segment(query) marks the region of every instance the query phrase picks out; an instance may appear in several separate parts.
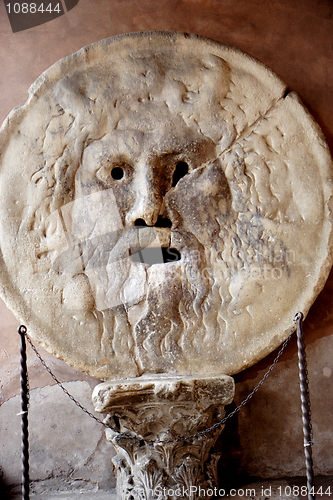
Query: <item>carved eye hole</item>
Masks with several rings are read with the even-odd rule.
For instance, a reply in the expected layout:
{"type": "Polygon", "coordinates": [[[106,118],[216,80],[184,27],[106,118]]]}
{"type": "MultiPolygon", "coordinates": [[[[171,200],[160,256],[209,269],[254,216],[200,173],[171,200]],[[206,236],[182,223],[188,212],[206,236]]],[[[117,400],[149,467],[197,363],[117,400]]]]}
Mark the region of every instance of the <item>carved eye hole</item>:
{"type": "Polygon", "coordinates": [[[176,166],[173,176],[172,188],[173,187],[175,187],[179,180],[183,177],[188,173],[188,168],[189,168],[187,163],[183,161],[179,161],[176,166]]]}
{"type": "Polygon", "coordinates": [[[111,171],[111,175],[113,179],[118,180],[122,179],[124,175],[124,172],[123,168],[119,167],[113,167],[111,171]]]}

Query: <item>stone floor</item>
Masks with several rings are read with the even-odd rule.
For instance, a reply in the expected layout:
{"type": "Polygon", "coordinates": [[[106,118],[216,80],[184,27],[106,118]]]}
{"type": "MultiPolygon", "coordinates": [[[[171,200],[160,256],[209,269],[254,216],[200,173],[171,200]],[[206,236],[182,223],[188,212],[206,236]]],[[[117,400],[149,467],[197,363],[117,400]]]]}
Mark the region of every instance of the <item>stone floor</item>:
{"type": "MultiPolygon", "coordinates": [[[[300,478],[288,478],[271,481],[264,481],[252,483],[231,490],[228,495],[222,490],[218,491],[220,500],[308,500],[307,492],[304,479],[300,478]]],[[[72,493],[60,492],[46,493],[38,495],[31,494],[30,499],[33,500],[117,500],[115,490],[108,492],[72,493]]],[[[333,500],[333,477],[317,477],[315,483],[316,500],[333,500]]],[[[201,497],[203,500],[213,498],[208,489],[206,497],[201,497]]],[[[192,497],[186,495],[184,496],[178,496],[179,500],[192,497]]],[[[21,496],[19,495],[11,498],[11,500],[20,500],[21,496]]],[[[177,495],[173,498],[177,499],[177,495]]]]}
{"type": "MultiPolygon", "coordinates": [[[[308,500],[307,492],[304,478],[285,478],[280,480],[269,480],[251,483],[234,489],[227,494],[222,490],[218,491],[220,500],[308,500]]],[[[115,490],[108,492],[77,492],[73,493],[65,492],[55,492],[36,495],[31,494],[30,499],[33,500],[117,500],[115,490]]],[[[317,477],[315,480],[315,486],[316,500],[333,500],[333,476],[328,477],[317,477]]],[[[178,495],[179,500],[192,498],[186,495],[178,495]]],[[[200,498],[209,500],[212,496],[208,489],[206,497],[200,498]]],[[[20,500],[22,496],[18,495],[10,498],[10,500],[20,500]]],[[[177,500],[177,494],[173,498],[177,500]]]]}
{"type": "MultiPolygon", "coordinates": [[[[30,496],[30,500],[117,500],[116,494],[114,490],[110,492],[95,492],[77,493],[79,492],[71,493],[67,492],[67,493],[62,492],[56,493],[45,493],[37,495],[31,494],[30,496]]],[[[20,495],[8,498],[8,500],[21,500],[22,496],[20,495]]]]}

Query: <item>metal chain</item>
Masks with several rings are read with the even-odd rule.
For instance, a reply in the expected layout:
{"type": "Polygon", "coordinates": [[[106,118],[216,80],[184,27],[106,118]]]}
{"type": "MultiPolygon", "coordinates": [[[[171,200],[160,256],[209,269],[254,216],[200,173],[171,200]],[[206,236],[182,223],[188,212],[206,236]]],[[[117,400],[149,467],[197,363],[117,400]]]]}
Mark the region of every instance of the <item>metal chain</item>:
{"type": "MultiPolygon", "coordinates": [[[[253,396],[259,389],[268,377],[280,358],[297,326],[294,326],[291,330],[289,335],[282,345],[277,355],[270,366],[267,371],[257,385],[239,405],[230,413],[212,426],[205,429],[195,434],[178,438],[175,438],[171,440],[145,440],[146,443],[166,444],[178,442],[182,442],[201,437],[223,425],[228,420],[241,410],[241,409],[253,396]]],[[[80,404],[67,390],[53,373],[41,356],[25,331],[25,335],[29,344],[46,370],[63,391],[77,406],[89,416],[106,428],[110,429],[110,426],[94,415],[80,404]]],[[[133,435],[122,433],[122,438],[126,438],[133,439],[133,435]]],[[[293,322],[296,322],[296,315],[293,322]]]]}
{"type": "Polygon", "coordinates": [[[104,422],[93,414],[79,403],[67,390],[59,380],[53,373],[41,356],[32,342],[30,338],[26,332],[26,337],[28,342],[38,358],[46,370],[51,376],[57,384],[70,399],[83,411],[89,416],[96,421],[104,426],[104,427],[109,428],[109,426],[104,422]]]}
{"type": "Polygon", "coordinates": [[[287,339],[283,343],[276,357],[271,365],[267,371],[257,385],[239,405],[231,412],[227,415],[221,420],[216,423],[212,426],[205,429],[204,430],[192,435],[171,440],[167,441],[154,441],[150,440],[147,442],[168,443],[186,441],[190,439],[201,437],[206,434],[216,429],[222,425],[228,420],[241,410],[241,409],[253,396],[259,389],[268,377],[273,369],[277,363],[296,328],[293,328],[287,339]]]}

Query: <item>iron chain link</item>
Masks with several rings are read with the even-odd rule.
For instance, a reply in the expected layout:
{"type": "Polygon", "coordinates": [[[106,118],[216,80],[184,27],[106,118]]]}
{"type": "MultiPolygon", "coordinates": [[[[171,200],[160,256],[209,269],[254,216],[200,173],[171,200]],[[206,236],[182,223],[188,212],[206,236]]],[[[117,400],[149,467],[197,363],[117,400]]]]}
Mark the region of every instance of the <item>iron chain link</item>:
{"type": "MultiPolygon", "coordinates": [[[[164,444],[187,441],[192,439],[196,439],[201,437],[223,425],[228,420],[241,410],[260,388],[266,380],[279,360],[297,326],[294,326],[291,330],[289,335],[280,348],[274,360],[262,378],[257,385],[237,407],[222,419],[211,426],[195,434],[190,435],[169,440],[145,440],[147,443],[164,444]]],[[[106,428],[110,429],[109,425],[94,415],[76,400],[53,373],[41,356],[29,336],[28,337],[26,328],[23,324],[20,328],[25,328],[25,335],[28,342],[41,363],[56,383],[62,390],[80,409],[97,422],[106,428]]],[[[122,438],[128,438],[133,439],[133,435],[122,433],[122,438]]],[[[295,315],[294,322],[298,321],[297,320],[295,315]]]]}
{"type": "Polygon", "coordinates": [[[93,414],[79,403],[69,392],[54,374],[43,359],[30,338],[26,332],[26,337],[28,342],[39,360],[46,370],[57,384],[68,397],[84,412],[93,419],[104,426],[104,427],[109,428],[109,426],[104,422],[93,414]]]}

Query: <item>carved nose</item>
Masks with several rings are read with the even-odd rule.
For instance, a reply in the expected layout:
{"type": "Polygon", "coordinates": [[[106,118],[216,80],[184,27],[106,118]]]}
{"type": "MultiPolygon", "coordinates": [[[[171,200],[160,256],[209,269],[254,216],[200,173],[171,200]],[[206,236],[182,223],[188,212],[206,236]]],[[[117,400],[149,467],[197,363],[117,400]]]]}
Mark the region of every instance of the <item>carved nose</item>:
{"type": "Polygon", "coordinates": [[[128,213],[126,216],[126,223],[131,226],[138,225],[137,220],[143,221],[143,225],[151,226],[155,225],[161,211],[163,203],[163,198],[160,193],[155,191],[153,186],[146,182],[139,185],[135,195],[135,200],[133,208],[128,213]]]}

